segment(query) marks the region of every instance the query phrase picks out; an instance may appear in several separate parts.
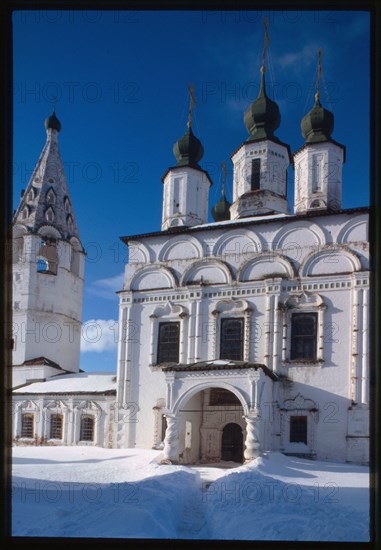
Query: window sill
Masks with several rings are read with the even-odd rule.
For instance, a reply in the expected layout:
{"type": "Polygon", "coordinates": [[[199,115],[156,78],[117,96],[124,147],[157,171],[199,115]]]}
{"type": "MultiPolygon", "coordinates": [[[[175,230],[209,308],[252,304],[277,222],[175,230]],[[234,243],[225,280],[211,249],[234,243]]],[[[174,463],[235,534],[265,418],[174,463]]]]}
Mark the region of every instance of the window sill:
{"type": "Polygon", "coordinates": [[[324,360],[322,359],[313,360],[299,359],[296,359],[292,360],[287,360],[283,362],[282,363],[283,366],[293,367],[294,366],[314,366],[318,367],[324,365],[324,360]]]}

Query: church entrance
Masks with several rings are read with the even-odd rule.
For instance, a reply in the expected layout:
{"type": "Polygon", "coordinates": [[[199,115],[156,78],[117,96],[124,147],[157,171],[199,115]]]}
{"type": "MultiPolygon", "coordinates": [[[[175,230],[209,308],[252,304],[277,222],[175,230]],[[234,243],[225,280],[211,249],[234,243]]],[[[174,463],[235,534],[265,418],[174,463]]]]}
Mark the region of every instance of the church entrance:
{"type": "Polygon", "coordinates": [[[236,423],[229,423],[224,427],[222,432],[221,447],[221,460],[238,462],[243,463],[243,437],[242,428],[236,423]]]}

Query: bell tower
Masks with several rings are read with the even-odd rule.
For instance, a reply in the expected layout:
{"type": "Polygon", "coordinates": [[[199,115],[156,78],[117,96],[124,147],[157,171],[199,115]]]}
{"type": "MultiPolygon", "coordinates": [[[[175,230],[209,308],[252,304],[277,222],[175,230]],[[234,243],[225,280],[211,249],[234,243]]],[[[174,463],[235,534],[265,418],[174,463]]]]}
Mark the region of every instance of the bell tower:
{"type": "Polygon", "coordinates": [[[43,379],[63,371],[79,372],[79,364],[85,253],[81,244],[58,144],[58,135],[61,129],[61,124],[54,112],[45,120],[46,142],[27,187],[22,193],[19,205],[15,213],[13,227],[13,368],[13,385],[20,385],[29,380],[43,379]]]}
{"type": "Polygon", "coordinates": [[[279,213],[289,213],[287,194],[287,172],[291,159],[290,147],[282,142],[274,134],[280,124],[280,113],[278,105],[267,96],[265,79],[266,67],[266,55],[269,39],[267,28],[267,19],[265,19],[265,39],[262,59],[260,88],[258,96],[244,114],[244,123],[249,134],[247,140],[230,156],[233,163],[233,203],[230,209],[231,219],[236,219],[259,215],[279,213]]]}
{"type": "Polygon", "coordinates": [[[301,132],[306,142],[294,153],[295,177],[295,190],[294,209],[296,214],[305,213],[316,210],[340,210],[342,202],[342,167],[345,160],[345,147],[331,138],[334,126],[334,115],[322,106],[320,99],[320,80],[322,72],[321,55],[321,49],[318,53],[318,71],[317,90],[315,96],[315,103],[311,111],[301,120],[301,132]]]}
{"type": "Polygon", "coordinates": [[[192,131],[192,115],[195,102],[193,86],[189,86],[190,100],[189,115],[186,133],[176,142],[173,148],[173,152],[177,162],[175,166],[168,169],[162,178],[163,188],[162,230],[177,226],[194,226],[208,222],[208,193],[212,182],[208,173],[200,167],[199,162],[203,158],[204,150],[202,144],[192,131]]]}

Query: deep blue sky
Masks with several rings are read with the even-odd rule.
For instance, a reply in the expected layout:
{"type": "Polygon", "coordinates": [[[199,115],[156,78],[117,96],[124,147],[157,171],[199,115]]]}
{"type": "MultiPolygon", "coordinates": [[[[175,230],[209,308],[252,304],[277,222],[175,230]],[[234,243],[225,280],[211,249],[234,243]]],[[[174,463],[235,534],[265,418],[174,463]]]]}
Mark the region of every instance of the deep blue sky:
{"type": "Polygon", "coordinates": [[[318,47],[323,50],[323,78],[320,100],[335,114],[334,139],[348,147],[343,176],[343,208],[369,204],[369,15],[365,12],[298,11],[294,12],[136,12],[29,11],[14,14],[14,205],[18,204],[21,189],[25,188],[45,141],[44,119],[52,111],[56,95],[56,113],[62,124],[59,142],[81,238],[87,253],[83,317],[84,322],[96,319],[106,334],[103,352],[87,351],[82,354],[82,368],[86,370],[116,370],[116,350],[112,343],[114,331],[103,320],[117,320],[118,302],[114,291],[120,289],[126,250],[118,236],[160,230],[162,199],[161,175],[174,163],[172,145],[186,130],[188,104],[187,85],[193,81],[197,100],[193,129],[203,144],[205,152],[201,165],[210,172],[214,184],[209,196],[210,208],[218,200],[221,188],[220,163],[226,159],[229,172],[227,184],[229,198],[232,179],[230,155],[247,136],[242,114],[257,95],[263,42],[263,16],[269,16],[270,54],[273,70],[266,73],[268,94],[277,101],[281,111],[282,121],[276,135],[295,150],[304,143],[300,131],[300,120],[313,105],[313,87],[316,79],[318,47]]]}

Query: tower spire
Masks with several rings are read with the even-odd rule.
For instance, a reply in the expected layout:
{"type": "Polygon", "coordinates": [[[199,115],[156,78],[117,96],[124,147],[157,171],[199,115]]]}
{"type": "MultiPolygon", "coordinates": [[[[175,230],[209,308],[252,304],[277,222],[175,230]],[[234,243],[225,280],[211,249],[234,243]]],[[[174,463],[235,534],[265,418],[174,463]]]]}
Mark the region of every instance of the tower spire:
{"type": "Polygon", "coordinates": [[[262,63],[261,72],[265,72],[266,70],[266,56],[268,47],[270,44],[270,38],[268,32],[268,19],[267,15],[264,19],[264,44],[262,56],[262,63]]]}
{"type": "Polygon", "coordinates": [[[221,163],[222,175],[222,195],[225,196],[225,188],[227,175],[226,164],[225,160],[221,163]]]}
{"type": "Polygon", "coordinates": [[[189,108],[188,121],[187,125],[189,129],[192,127],[193,108],[196,104],[196,102],[194,94],[194,87],[193,83],[188,85],[188,89],[190,100],[189,108]]]}
{"type": "Polygon", "coordinates": [[[316,88],[315,99],[317,101],[319,101],[320,97],[320,84],[322,72],[322,51],[320,47],[318,50],[318,72],[316,88]]]}

